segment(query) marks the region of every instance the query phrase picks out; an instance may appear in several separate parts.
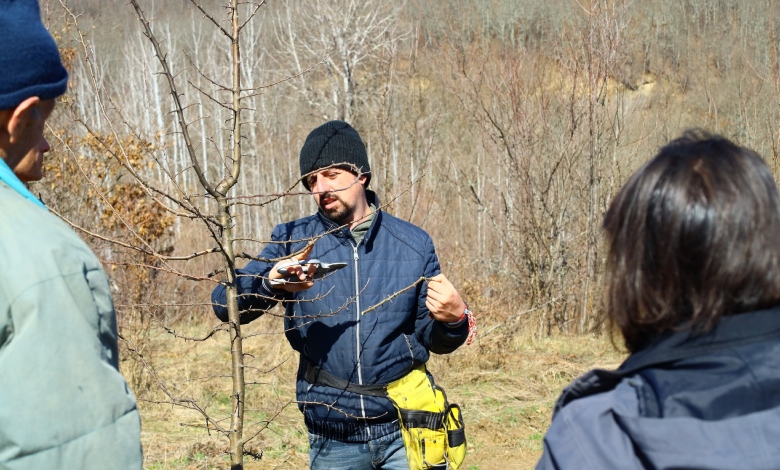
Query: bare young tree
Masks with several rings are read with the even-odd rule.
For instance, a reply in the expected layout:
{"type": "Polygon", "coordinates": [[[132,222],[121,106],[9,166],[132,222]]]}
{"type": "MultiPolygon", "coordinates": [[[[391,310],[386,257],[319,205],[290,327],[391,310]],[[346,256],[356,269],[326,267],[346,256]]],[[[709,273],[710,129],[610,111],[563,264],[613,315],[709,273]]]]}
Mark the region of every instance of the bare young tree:
{"type": "MultiPolygon", "coordinates": [[[[175,124],[160,137],[156,145],[144,139],[145,132],[133,118],[145,113],[133,113],[133,101],[124,99],[107,88],[94,47],[78,24],[78,17],[63,0],[61,4],[67,11],[79,44],[80,67],[84,67],[88,93],[93,93],[95,106],[89,111],[75,107],[71,109],[85,136],[82,140],[92,142],[92,154],[109,154],[115,163],[116,183],[112,188],[125,184],[132,190],[110,196],[92,170],[83,169],[83,176],[89,180],[101,202],[105,218],[131,236],[122,238],[106,236],[106,226],[91,229],[76,225],[84,234],[141,255],[125,265],[151,273],[166,272],[182,278],[213,283],[214,273],[194,273],[180,269],[181,263],[215,253],[221,255],[221,269],[227,289],[228,329],[231,355],[231,410],[228,424],[209,413],[207,404],[200,404],[196,399],[179,396],[156,375],[156,371],[137,343],[123,337],[129,350],[136,353],[139,361],[172,403],[194,409],[202,414],[208,428],[228,436],[231,468],[242,469],[244,455],[258,455],[246,446],[247,439],[244,428],[245,392],[245,359],[236,292],[236,231],[235,200],[231,195],[241,176],[246,141],[244,112],[247,100],[260,89],[257,84],[243,84],[245,61],[242,56],[242,32],[264,5],[264,1],[247,3],[232,0],[221,6],[221,10],[210,11],[194,0],[190,3],[228,45],[226,56],[213,58],[220,62],[203,69],[191,61],[184,66],[186,54],[165,46],[172,42],[171,29],[156,25],[139,0],[131,0],[130,4],[156,61],[156,65],[145,63],[159,77],[141,82],[154,88],[151,93],[133,93],[134,97],[151,96],[156,100],[158,130],[165,127],[169,110],[175,124]],[[139,220],[133,217],[135,210],[123,210],[130,202],[141,207],[139,217],[158,220],[157,231],[165,231],[175,220],[180,227],[190,228],[195,224],[210,234],[213,246],[187,255],[172,256],[173,247],[162,249],[151,242],[148,226],[139,231],[139,220]],[[208,100],[227,113],[226,128],[213,130],[210,136],[201,125],[205,117],[201,100],[208,100]],[[206,158],[208,144],[212,144],[216,155],[206,158]],[[229,74],[212,74],[223,66],[229,74]],[[194,70],[189,74],[181,75],[189,66],[194,70]],[[167,90],[168,100],[164,99],[161,90],[167,90]]],[[[79,161],[78,150],[64,142],[75,162],[79,161]]],[[[143,294],[131,299],[133,306],[141,306],[143,294]]],[[[154,282],[147,278],[135,278],[135,283],[154,282]]],[[[204,337],[209,337],[224,327],[218,326],[204,337]]],[[[128,87],[140,82],[128,82],[128,87]]]]}

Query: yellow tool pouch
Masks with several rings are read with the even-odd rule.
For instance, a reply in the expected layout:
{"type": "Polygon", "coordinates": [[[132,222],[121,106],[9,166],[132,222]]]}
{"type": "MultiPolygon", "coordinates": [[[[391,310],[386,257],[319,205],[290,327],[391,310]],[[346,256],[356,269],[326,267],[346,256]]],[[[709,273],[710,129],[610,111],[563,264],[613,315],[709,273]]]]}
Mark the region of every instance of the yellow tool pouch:
{"type": "Polygon", "coordinates": [[[466,448],[465,430],[460,408],[457,404],[449,404],[443,389],[433,384],[427,373],[424,365],[420,365],[399,380],[392,382],[386,386],[387,395],[398,410],[403,438],[410,470],[447,469],[457,470],[465,458],[466,448]]]}
{"type": "Polygon", "coordinates": [[[457,470],[463,462],[466,452],[466,442],[464,424],[459,406],[448,402],[446,395],[441,387],[434,385],[424,365],[417,366],[403,377],[386,385],[368,385],[351,383],[335,376],[326,371],[307,362],[306,365],[305,378],[309,383],[328,386],[358,394],[381,397],[388,397],[398,411],[401,430],[410,470],[457,470]]]}

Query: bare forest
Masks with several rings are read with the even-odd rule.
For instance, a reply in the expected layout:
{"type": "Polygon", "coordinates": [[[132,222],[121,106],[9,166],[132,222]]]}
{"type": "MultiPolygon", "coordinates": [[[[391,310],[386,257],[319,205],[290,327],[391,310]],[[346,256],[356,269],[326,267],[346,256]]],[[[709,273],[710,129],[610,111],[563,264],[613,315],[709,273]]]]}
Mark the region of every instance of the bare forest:
{"type": "Polygon", "coordinates": [[[613,350],[599,317],[603,256],[601,221],[614,193],[634,170],[685,129],[700,126],[758,151],[777,175],[780,170],[780,76],[775,5],[772,0],[546,0],[338,0],[128,0],[40,0],[42,11],[70,72],[70,87],[50,121],[45,179],[30,188],[93,247],[110,277],[120,328],[121,367],[140,403],[146,468],[307,468],[306,430],[295,404],[294,383],[297,358],[285,340],[280,308],[247,325],[238,325],[234,272],[259,254],[276,224],[314,213],[316,206],[299,181],[298,153],[308,132],[328,119],[351,122],[365,140],[373,172],[371,183],[385,210],[425,229],[434,240],[443,269],[476,313],[480,331],[474,343],[447,357],[433,359],[431,367],[455,399],[463,404],[470,439],[466,469],[533,468],[556,394],[572,378],[596,364],[617,366],[623,353],[613,350]],[[229,323],[222,323],[213,316],[210,293],[219,282],[228,284],[229,323]]]}

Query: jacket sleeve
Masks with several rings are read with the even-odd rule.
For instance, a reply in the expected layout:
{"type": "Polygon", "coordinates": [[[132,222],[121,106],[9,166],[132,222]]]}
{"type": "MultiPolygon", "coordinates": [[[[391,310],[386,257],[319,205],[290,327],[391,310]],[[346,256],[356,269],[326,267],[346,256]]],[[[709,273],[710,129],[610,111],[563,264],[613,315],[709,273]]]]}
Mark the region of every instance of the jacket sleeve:
{"type": "MultiPolygon", "coordinates": [[[[0,385],[0,459],[0,468],[15,469],[19,468],[142,469],[142,452],[140,440],[141,422],[135,399],[117,367],[117,341],[115,317],[107,278],[95,261],[88,264],[61,264],[62,272],[39,270],[25,288],[7,293],[0,278],[0,385]]],[[[62,258],[69,262],[78,256],[69,257],[72,247],[63,245],[62,258]]],[[[52,264],[40,256],[29,264],[52,264]]],[[[17,266],[13,273],[25,272],[25,267],[17,266]]]]}
{"type": "MultiPolygon", "coordinates": [[[[242,269],[236,269],[236,283],[241,324],[246,324],[258,318],[264,313],[272,308],[280,301],[288,298],[290,294],[272,288],[268,283],[267,275],[275,264],[275,262],[264,262],[253,260],[242,269]]],[[[278,242],[283,239],[282,232],[282,226],[277,226],[272,233],[272,241],[264,247],[258,258],[265,259],[275,259],[287,255],[286,244],[278,242]]],[[[223,322],[228,322],[228,314],[226,292],[226,284],[221,283],[212,291],[212,304],[215,315],[223,322]]]]}
{"type": "MultiPolygon", "coordinates": [[[[419,290],[416,326],[416,332],[418,341],[431,352],[438,354],[447,354],[454,351],[465,342],[468,336],[468,322],[463,321],[459,324],[453,326],[446,323],[434,320],[429,315],[429,311],[426,305],[427,293],[427,282],[424,282],[419,290]]],[[[441,272],[439,262],[431,238],[427,236],[425,246],[425,277],[430,278],[437,275],[441,272]]]]}

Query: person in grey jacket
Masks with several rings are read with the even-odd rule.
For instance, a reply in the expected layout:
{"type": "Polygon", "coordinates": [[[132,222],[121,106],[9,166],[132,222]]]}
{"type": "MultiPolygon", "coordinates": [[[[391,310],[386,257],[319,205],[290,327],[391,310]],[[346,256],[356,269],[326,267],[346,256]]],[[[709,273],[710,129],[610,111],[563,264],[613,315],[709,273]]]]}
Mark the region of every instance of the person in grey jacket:
{"type": "Polygon", "coordinates": [[[608,249],[606,319],[623,340],[631,356],[616,370],[592,370],[574,381],[563,392],[557,402],[537,469],[780,469],[780,368],[777,361],[780,350],[780,198],[772,173],[759,155],[724,138],[694,129],[662,148],[658,155],[632,175],[611,204],[604,221],[608,249]]]}
{"type": "MultiPolygon", "coordinates": [[[[311,131],[303,146],[299,158],[303,186],[310,190],[319,210],[315,215],[278,225],[258,258],[236,273],[242,324],[253,320],[281,301],[286,306],[285,333],[293,349],[300,353],[296,398],[309,431],[311,468],[315,469],[409,469],[396,409],[387,397],[363,394],[361,387],[387,385],[427,362],[430,352],[444,354],[452,352],[468,339],[470,313],[457,291],[442,273],[430,236],[421,229],[382,210],[377,195],[367,189],[371,175],[365,147],[357,131],[344,121],[330,121],[311,131]],[[312,264],[288,266],[289,283],[277,284],[283,276],[277,269],[291,260],[317,260],[326,264],[344,263],[343,267],[322,279],[312,279],[312,264]]],[[[220,285],[212,293],[215,314],[222,320],[228,321],[225,285],[220,285]]]]}
{"type": "Polygon", "coordinates": [[[136,402],[119,370],[116,320],[107,277],[93,253],[63,221],[51,214],[23,183],[42,178],[42,156],[50,148],[43,135],[44,125],[55,105],[55,98],[66,92],[68,76],[53,39],[42,24],[37,0],[0,1],[0,124],[0,469],[141,469],[140,419],[136,402]]]}

